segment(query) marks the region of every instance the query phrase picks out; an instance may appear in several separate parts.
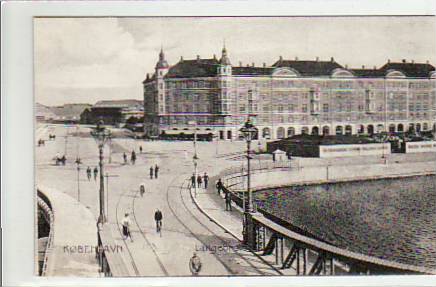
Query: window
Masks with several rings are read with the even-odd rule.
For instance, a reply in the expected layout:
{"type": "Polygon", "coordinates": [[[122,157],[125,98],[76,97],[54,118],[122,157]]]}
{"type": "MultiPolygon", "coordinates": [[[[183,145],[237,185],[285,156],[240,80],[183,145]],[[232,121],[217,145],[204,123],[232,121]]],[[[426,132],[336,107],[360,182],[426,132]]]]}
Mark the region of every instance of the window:
{"type": "Polygon", "coordinates": [[[294,112],[295,107],[294,104],[289,104],[288,107],[289,112],[294,112]]]}
{"type": "Polygon", "coordinates": [[[278,112],[283,112],[283,105],[279,104],[278,107],[278,112]]]}
{"type": "Polygon", "coordinates": [[[307,108],[308,110],[307,104],[303,104],[302,107],[302,111],[303,113],[307,113],[307,108]]]}
{"type": "Polygon", "coordinates": [[[325,113],[329,112],[329,105],[325,103],[324,105],[323,103],[323,112],[325,112],[325,113]]]}

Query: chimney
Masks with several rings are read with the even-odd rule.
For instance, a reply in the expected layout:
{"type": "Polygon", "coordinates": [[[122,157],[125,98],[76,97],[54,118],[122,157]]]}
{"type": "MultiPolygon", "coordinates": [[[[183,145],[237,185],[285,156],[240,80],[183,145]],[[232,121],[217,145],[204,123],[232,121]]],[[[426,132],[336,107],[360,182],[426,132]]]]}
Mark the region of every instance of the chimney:
{"type": "Polygon", "coordinates": [[[242,63],[243,62],[239,61],[239,66],[242,67],[242,63]]]}
{"type": "Polygon", "coordinates": [[[365,65],[362,65],[362,69],[365,69],[365,65]]]}
{"type": "Polygon", "coordinates": [[[216,54],[213,54],[213,59],[216,60],[217,58],[216,59],[216,54]]]}
{"type": "Polygon", "coordinates": [[[316,61],[318,62],[319,61],[319,57],[316,57],[316,61]]]}
{"type": "Polygon", "coordinates": [[[390,61],[392,60],[388,59],[388,63],[392,62],[390,61]]]}
{"type": "Polygon", "coordinates": [[[331,62],[334,62],[334,58],[332,56],[331,58],[331,62]]]}
{"type": "Polygon", "coordinates": [[[148,72],[146,75],[146,79],[149,80],[150,78],[150,76],[148,72]]]}
{"type": "Polygon", "coordinates": [[[263,65],[264,69],[266,67],[266,63],[264,61],[263,65]]]}
{"type": "Polygon", "coordinates": [[[402,63],[406,63],[406,59],[402,59],[402,63]]]}
{"type": "Polygon", "coordinates": [[[252,66],[253,67],[255,67],[255,63],[253,61],[252,66]]]}
{"type": "Polygon", "coordinates": [[[200,60],[200,55],[197,55],[197,60],[200,60]]]}
{"type": "Polygon", "coordinates": [[[295,61],[298,61],[298,57],[295,57],[295,61]]]}
{"type": "Polygon", "coordinates": [[[426,64],[429,64],[429,60],[426,60],[426,64]]]}
{"type": "Polygon", "coordinates": [[[373,66],[373,69],[376,70],[377,69],[376,66],[373,66]]]}
{"type": "Polygon", "coordinates": [[[279,61],[282,61],[283,59],[283,57],[281,55],[279,58],[279,61]]]}
{"type": "Polygon", "coordinates": [[[246,67],[250,67],[248,63],[246,66],[246,67]]]}
{"type": "Polygon", "coordinates": [[[411,63],[414,64],[414,60],[412,58],[411,63]]]}
{"type": "Polygon", "coordinates": [[[180,57],[180,62],[183,62],[183,56],[180,57]]]}

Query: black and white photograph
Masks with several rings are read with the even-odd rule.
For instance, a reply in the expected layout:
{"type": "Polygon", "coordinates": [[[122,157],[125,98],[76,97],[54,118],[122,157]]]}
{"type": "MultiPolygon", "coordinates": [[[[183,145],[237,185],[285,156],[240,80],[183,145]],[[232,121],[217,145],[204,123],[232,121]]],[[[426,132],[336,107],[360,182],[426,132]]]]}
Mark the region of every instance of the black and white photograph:
{"type": "Polygon", "coordinates": [[[73,17],[33,17],[33,36],[35,255],[35,277],[111,278],[228,277],[278,277],[317,276],[436,275],[436,17],[432,15],[351,15],[297,16],[73,17]]]}

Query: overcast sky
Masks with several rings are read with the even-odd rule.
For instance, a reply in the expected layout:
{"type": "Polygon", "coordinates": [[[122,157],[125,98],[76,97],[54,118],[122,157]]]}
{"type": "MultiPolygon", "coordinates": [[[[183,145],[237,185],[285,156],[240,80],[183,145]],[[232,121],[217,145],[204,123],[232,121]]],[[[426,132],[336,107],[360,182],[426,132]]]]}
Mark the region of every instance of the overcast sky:
{"type": "Polygon", "coordinates": [[[35,43],[35,84],[36,102],[48,105],[58,105],[66,103],[92,103],[104,99],[142,99],[142,81],[147,73],[152,73],[162,44],[167,59],[170,65],[174,64],[183,56],[185,60],[199,56],[210,59],[214,54],[220,55],[224,38],[232,64],[237,65],[241,60],[244,65],[253,62],[260,66],[264,62],[271,66],[282,54],[283,58],[313,60],[317,57],[325,61],[333,57],[340,64],[358,68],[363,65],[370,67],[383,65],[387,60],[398,61],[404,59],[422,62],[429,60],[431,64],[436,65],[436,40],[435,17],[315,17],[277,18],[268,17],[264,18],[37,18],[34,23],[35,43]]]}

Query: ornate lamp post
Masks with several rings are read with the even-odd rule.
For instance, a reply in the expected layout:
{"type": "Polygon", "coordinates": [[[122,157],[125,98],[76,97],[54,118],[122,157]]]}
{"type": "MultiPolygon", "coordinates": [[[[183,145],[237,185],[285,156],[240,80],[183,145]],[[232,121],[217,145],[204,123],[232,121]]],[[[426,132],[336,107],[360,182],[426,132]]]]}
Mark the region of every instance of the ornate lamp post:
{"type": "Polygon", "coordinates": [[[251,189],[251,174],[250,163],[251,143],[254,138],[258,132],[258,130],[251,122],[250,118],[249,116],[243,127],[239,131],[242,133],[247,144],[247,185],[248,201],[245,205],[244,214],[244,242],[250,244],[251,240],[249,224],[250,218],[249,214],[253,212],[253,201],[251,189]]]}
{"type": "Polygon", "coordinates": [[[103,160],[103,149],[105,144],[111,135],[110,130],[106,129],[103,125],[104,124],[101,119],[97,124],[96,128],[91,131],[91,134],[97,143],[99,150],[99,161],[100,177],[99,200],[100,211],[98,220],[98,224],[106,222],[105,210],[104,191],[104,183],[103,160]]]}

